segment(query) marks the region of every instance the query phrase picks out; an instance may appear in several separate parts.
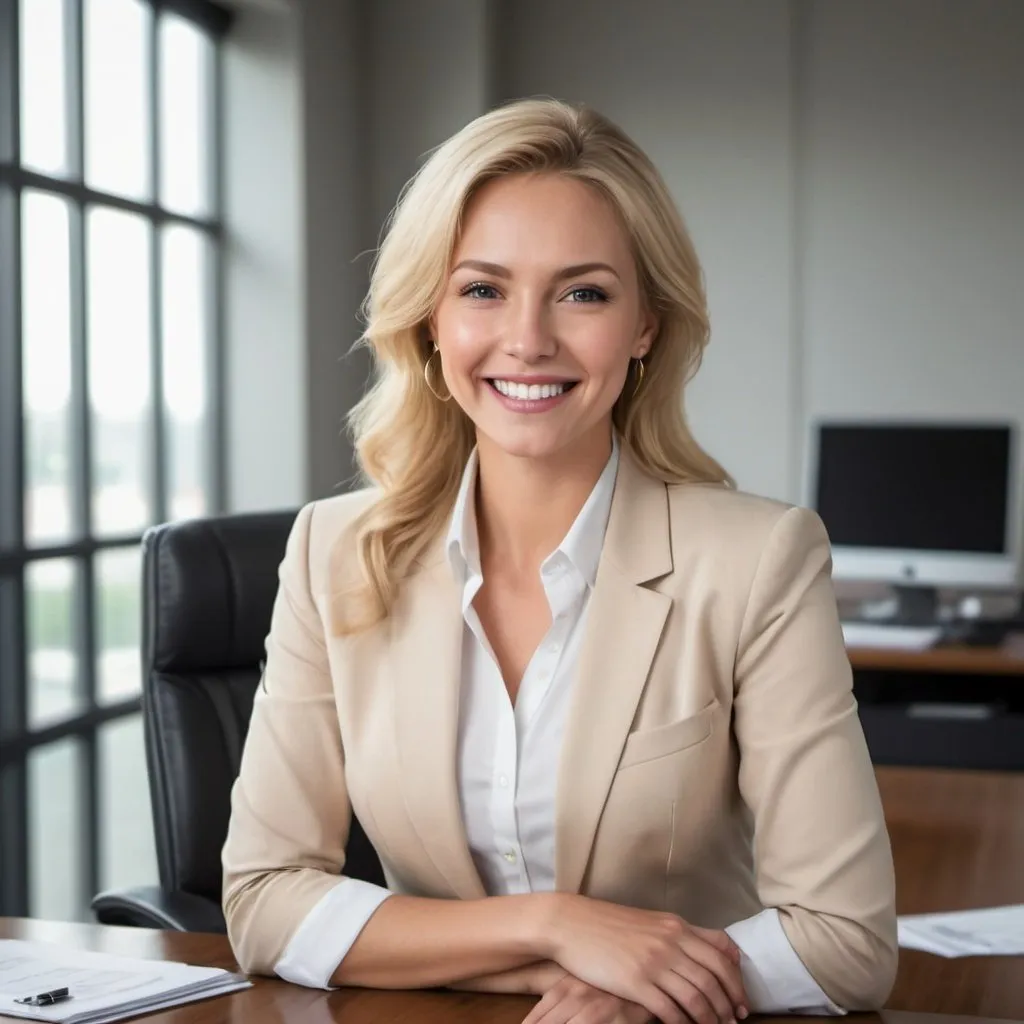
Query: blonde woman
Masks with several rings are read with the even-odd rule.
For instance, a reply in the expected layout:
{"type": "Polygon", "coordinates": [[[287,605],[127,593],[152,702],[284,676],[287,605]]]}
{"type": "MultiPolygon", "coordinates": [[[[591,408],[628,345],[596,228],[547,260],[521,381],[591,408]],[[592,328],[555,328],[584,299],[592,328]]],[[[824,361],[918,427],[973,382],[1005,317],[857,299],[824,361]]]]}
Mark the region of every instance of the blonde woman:
{"type": "Polygon", "coordinates": [[[404,193],[379,253],[368,298],[366,340],[376,358],[377,380],[352,419],[368,489],[310,504],[299,513],[283,560],[263,682],[254,708],[225,848],[224,911],[240,965],[309,986],[450,987],[541,994],[529,1023],[680,1021],[723,1024],[757,1011],[831,1013],[881,1007],[893,982],[896,959],[893,868],[876,784],[860,728],[831,583],[828,537],[815,513],[740,492],[690,435],[683,412],[682,389],[697,367],[710,333],[698,260],[662,180],[642,151],[601,115],[553,101],[521,101],[484,115],[437,149],[404,193]],[[344,850],[353,811],[381,857],[388,888],[345,877],[344,850]]]}

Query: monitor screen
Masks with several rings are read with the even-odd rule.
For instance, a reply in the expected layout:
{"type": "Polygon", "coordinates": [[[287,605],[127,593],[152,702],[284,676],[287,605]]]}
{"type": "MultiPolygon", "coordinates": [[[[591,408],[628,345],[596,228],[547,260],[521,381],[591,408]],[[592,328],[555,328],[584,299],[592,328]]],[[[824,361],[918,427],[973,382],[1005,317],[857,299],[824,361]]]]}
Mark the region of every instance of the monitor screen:
{"type": "Polygon", "coordinates": [[[834,546],[975,554],[1004,554],[1009,546],[1007,524],[1010,481],[1011,428],[1005,426],[833,424],[820,427],[814,501],[834,546]]]}

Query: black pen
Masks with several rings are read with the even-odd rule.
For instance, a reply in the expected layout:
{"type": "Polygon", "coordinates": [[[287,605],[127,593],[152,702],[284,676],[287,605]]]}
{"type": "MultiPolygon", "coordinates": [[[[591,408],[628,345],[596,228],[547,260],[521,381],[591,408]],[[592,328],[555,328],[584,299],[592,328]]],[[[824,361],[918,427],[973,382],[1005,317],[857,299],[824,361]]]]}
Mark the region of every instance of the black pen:
{"type": "Polygon", "coordinates": [[[47,1006],[71,998],[68,987],[64,987],[24,998],[16,999],[15,1002],[25,1005],[38,1006],[47,1006]]]}

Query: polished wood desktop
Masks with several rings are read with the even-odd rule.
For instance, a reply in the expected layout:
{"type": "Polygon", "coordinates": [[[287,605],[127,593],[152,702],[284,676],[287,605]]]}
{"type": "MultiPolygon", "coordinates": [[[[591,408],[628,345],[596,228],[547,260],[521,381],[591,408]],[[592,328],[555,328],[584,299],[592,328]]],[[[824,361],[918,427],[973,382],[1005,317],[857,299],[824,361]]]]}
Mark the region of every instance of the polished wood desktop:
{"type": "Polygon", "coordinates": [[[870,670],[900,672],[912,672],[1024,678],[1024,645],[1015,637],[1014,642],[992,647],[959,645],[937,646],[921,651],[849,647],[848,652],[854,670],[870,670]]]}
{"type": "MultiPolygon", "coordinates": [[[[1024,902],[1024,775],[916,769],[879,768],[877,772],[895,854],[899,913],[914,913],[1024,902]]],[[[268,979],[257,979],[253,989],[146,1017],[155,1024],[331,1024],[336,1021],[346,1024],[519,1024],[533,1003],[533,999],[444,992],[386,992],[354,989],[323,993],[268,979]]],[[[989,957],[950,960],[902,949],[898,980],[885,1013],[857,1018],[887,1024],[967,1024],[968,1019],[1002,1018],[1024,1020],[1024,957],[989,957]]],[[[49,941],[124,955],[172,959],[237,970],[226,937],[11,919],[0,921],[0,936],[49,941]]]]}
{"type": "MultiPolygon", "coordinates": [[[[897,911],[902,914],[960,910],[1024,902],[1024,774],[917,768],[876,768],[894,855],[897,883],[897,911]]],[[[976,1014],[1024,1019],[1024,957],[978,957],[947,959],[905,948],[900,951],[900,966],[896,985],[888,1004],[893,1009],[976,1014]]]]}

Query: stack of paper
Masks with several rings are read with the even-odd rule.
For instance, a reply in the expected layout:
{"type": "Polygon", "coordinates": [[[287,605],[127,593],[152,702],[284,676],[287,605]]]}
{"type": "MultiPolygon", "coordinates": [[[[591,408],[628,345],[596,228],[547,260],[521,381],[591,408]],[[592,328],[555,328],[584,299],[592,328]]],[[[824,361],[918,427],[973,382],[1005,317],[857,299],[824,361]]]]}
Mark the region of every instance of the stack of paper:
{"type": "Polygon", "coordinates": [[[0,940],[0,1014],[52,1024],[101,1024],[250,987],[248,979],[220,969],[189,966],[181,963],[127,958],[46,944],[12,940],[0,940]],[[41,1005],[24,1002],[36,999],[41,1005]]]}
{"type": "Polygon", "coordinates": [[[1024,955],[1024,904],[967,911],[903,916],[898,919],[898,940],[900,946],[921,950],[946,957],[985,955],[1024,955]]]}

